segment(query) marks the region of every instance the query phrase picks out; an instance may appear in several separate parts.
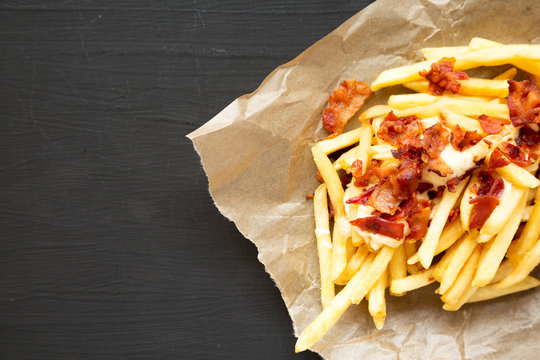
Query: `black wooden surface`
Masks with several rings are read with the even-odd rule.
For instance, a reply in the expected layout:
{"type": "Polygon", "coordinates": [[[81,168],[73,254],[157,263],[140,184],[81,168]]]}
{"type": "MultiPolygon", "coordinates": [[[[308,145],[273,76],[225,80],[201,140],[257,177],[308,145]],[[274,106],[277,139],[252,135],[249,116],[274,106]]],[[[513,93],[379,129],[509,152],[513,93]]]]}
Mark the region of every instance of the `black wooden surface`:
{"type": "Polygon", "coordinates": [[[256,258],[256,249],[215,209],[207,190],[207,180],[186,134],[198,128],[239,95],[253,91],[269,72],[295,56],[367,5],[371,1],[142,1],[101,1],[1,1],[0,11],[0,359],[318,359],[314,353],[293,354],[294,338],[291,323],[278,291],[256,258]]]}

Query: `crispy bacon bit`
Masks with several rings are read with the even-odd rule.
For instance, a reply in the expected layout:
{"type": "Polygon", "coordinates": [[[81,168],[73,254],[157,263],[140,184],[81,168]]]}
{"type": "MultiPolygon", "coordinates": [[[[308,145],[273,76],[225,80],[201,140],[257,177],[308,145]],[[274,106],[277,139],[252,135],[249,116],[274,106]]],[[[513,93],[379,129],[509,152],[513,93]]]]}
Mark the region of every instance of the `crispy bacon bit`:
{"type": "Polygon", "coordinates": [[[314,198],[314,194],[313,193],[309,193],[305,195],[305,197],[306,199],[310,199],[314,198]]]}
{"type": "Polygon", "coordinates": [[[322,177],[321,173],[319,171],[316,173],[316,177],[319,181],[319,182],[323,183],[325,182],[323,178],[322,177]]]}
{"type": "Polygon", "coordinates": [[[367,169],[364,175],[358,176],[354,176],[356,180],[354,184],[358,187],[364,187],[368,185],[370,181],[376,181],[380,180],[385,179],[396,171],[396,167],[392,165],[381,166],[381,162],[379,160],[373,159],[367,169]]]}
{"type": "Polygon", "coordinates": [[[507,100],[510,117],[512,124],[516,127],[531,123],[540,123],[540,90],[534,78],[530,77],[528,79],[520,82],[517,82],[513,80],[508,80],[509,86],[509,95],[507,100]]]}
{"type": "Polygon", "coordinates": [[[497,196],[497,197],[501,195],[504,189],[504,181],[500,178],[495,179],[491,172],[485,171],[480,171],[478,175],[478,181],[480,186],[476,190],[477,196],[497,196]]]}
{"type": "Polygon", "coordinates": [[[417,190],[419,193],[423,193],[433,188],[433,184],[425,182],[420,182],[419,181],[417,190]]]}
{"type": "Polygon", "coordinates": [[[430,215],[431,208],[427,207],[422,210],[414,214],[407,218],[407,222],[409,226],[410,230],[408,237],[408,239],[413,240],[419,240],[423,238],[427,233],[430,215]]]}
{"type": "Polygon", "coordinates": [[[421,173],[421,161],[418,155],[418,151],[413,148],[411,150],[401,154],[400,158],[402,162],[399,167],[391,167],[388,169],[381,168],[378,173],[371,166],[361,180],[367,184],[369,179],[373,179],[373,175],[377,176],[378,181],[368,199],[365,203],[371,206],[380,213],[393,215],[402,201],[411,197],[417,188],[421,173]]]}
{"type": "Polygon", "coordinates": [[[349,167],[346,171],[350,172],[353,177],[358,178],[362,176],[362,170],[363,164],[361,160],[355,160],[349,167]]]}
{"type": "Polygon", "coordinates": [[[430,200],[433,200],[437,198],[441,197],[445,189],[445,186],[441,185],[442,186],[437,187],[437,189],[428,191],[428,196],[430,200]]]}
{"type": "Polygon", "coordinates": [[[417,199],[413,193],[408,199],[403,202],[400,206],[399,212],[393,217],[397,219],[405,218],[409,226],[410,232],[407,238],[409,240],[419,240],[423,238],[427,232],[428,222],[429,224],[430,208],[430,202],[425,200],[419,201],[417,199]]]}
{"type": "Polygon", "coordinates": [[[484,196],[473,199],[469,202],[475,204],[472,210],[470,222],[470,228],[481,228],[494,210],[499,203],[499,199],[494,196],[484,196]]]}
{"type": "Polygon", "coordinates": [[[456,185],[460,182],[461,178],[462,177],[455,177],[447,181],[446,185],[450,193],[451,191],[452,193],[456,191],[455,188],[456,185]]]}
{"type": "Polygon", "coordinates": [[[453,132],[450,136],[450,142],[454,149],[458,151],[462,151],[476,144],[481,140],[482,140],[482,136],[475,131],[463,131],[459,125],[456,125],[453,132]]]}
{"type": "Polygon", "coordinates": [[[452,169],[441,159],[439,158],[434,159],[430,158],[427,154],[422,153],[422,159],[427,165],[430,170],[438,174],[439,176],[444,177],[453,173],[452,169]]]}
{"type": "Polygon", "coordinates": [[[350,221],[351,224],[359,227],[361,230],[376,234],[378,234],[396,239],[402,239],[404,235],[404,224],[399,222],[391,221],[383,219],[377,216],[366,217],[360,218],[350,221]]]}
{"type": "Polygon", "coordinates": [[[449,133],[439,122],[424,131],[424,136],[422,140],[422,145],[429,157],[433,159],[438,158],[448,143],[449,133]]]}
{"type": "Polygon", "coordinates": [[[419,146],[419,135],[423,132],[423,127],[420,120],[417,116],[397,117],[393,112],[389,112],[381,124],[379,131],[377,132],[377,136],[381,139],[395,146],[419,146]]]}
{"type": "Polygon", "coordinates": [[[447,58],[445,57],[431,65],[431,69],[428,71],[424,70],[419,72],[419,75],[426,78],[429,82],[429,92],[433,95],[442,95],[445,90],[449,91],[455,94],[459,91],[460,85],[459,80],[469,79],[469,77],[466,73],[459,71],[454,71],[455,58],[447,58]]]}
{"type": "Polygon", "coordinates": [[[528,154],[517,146],[507,142],[503,142],[498,148],[510,161],[521,167],[525,167],[531,164],[534,160],[529,158],[528,154]]]}
{"type": "Polygon", "coordinates": [[[357,81],[355,79],[342,81],[340,85],[329,98],[328,107],[323,111],[322,120],[324,128],[336,135],[342,133],[344,127],[348,121],[362,106],[367,98],[371,96],[372,92],[369,85],[365,82],[357,81]]]}
{"type": "Polygon", "coordinates": [[[346,202],[346,204],[359,204],[366,205],[367,201],[377,186],[373,186],[365,191],[361,194],[357,196],[349,198],[346,202]]]}
{"type": "Polygon", "coordinates": [[[460,213],[460,209],[458,208],[454,208],[456,209],[452,209],[449,214],[448,221],[450,222],[454,221],[458,217],[460,213]]]}
{"type": "Polygon", "coordinates": [[[412,151],[408,151],[401,156],[402,163],[400,165],[395,176],[391,180],[397,191],[403,196],[402,200],[406,199],[417,189],[419,180],[420,180],[422,168],[420,159],[416,153],[412,151]]]}
{"type": "Polygon", "coordinates": [[[540,143],[540,133],[531,128],[531,127],[527,125],[520,128],[518,137],[516,138],[516,142],[518,146],[522,146],[531,149],[535,149],[540,143]]]}
{"type": "Polygon", "coordinates": [[[501,132],[504,125],[505,125],[506,121],[503,119],[498,118],[494,117],[490,117],[486,115],[480,115],[478,119],[481,126],[484,131],[487,135],[497,134],[501,132]]]}
{"type": "Polygon", "coordinates": [[[375,209],[383,213],[390,214],[394,214],[402,200],[402,195],[396,192],[395,189],[389,181],[383,181],[382,183],[376,186],[374,190],[367,203],[375,209]]]}
{"type": "Polygon", "coordinates": [[[490,172],[484,171],[480,171],[478,177],[480,187],[479,185],[472,189],[475,190],[477,195],[474,199],[469,200],[469,203],[474,204],[471,215],[470,226],[472,228],[481,228],[485,222],[499,203],[499,199],[504,191],[504,181],[500,178],[495,179],[490,172]]]}
{"type": "Polygon", "coordinates": [[[510,163],[508,160],[498,148],[496,148],[492,153],[489,161],[488,166],[489,169],[493,169],[506,166],[510,163]]]}

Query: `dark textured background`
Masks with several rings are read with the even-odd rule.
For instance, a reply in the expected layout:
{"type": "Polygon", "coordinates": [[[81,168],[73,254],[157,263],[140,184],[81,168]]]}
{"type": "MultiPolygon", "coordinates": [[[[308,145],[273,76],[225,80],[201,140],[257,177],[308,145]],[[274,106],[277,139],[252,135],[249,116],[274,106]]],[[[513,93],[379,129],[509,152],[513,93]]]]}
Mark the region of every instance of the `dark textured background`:
{"type": "Polygon", "coordinates": [[[318,359],[314,353],[293,354],[294,338],[290,320],[278,291],[256,258],[256,249],[213,206],[199,159],[185,135],[203,124],[238,96],[253,91],[271,70],[290,60],[372,1],[142,1],[102,1],[0,1],[0,359],[318,359]]]}

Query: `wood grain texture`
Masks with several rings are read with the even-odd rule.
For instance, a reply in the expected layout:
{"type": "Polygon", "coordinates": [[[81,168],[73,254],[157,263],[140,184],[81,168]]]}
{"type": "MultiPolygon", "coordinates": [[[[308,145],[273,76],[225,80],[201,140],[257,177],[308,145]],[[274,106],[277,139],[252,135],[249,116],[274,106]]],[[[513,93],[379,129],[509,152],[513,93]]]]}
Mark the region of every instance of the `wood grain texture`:
{"type": "Polygon", "coordinates": [[[256,249],[215,208],[207,190],[207,181],[197,156],[185,135],[209,120],[236,97],[252,91],[277,66],[288,61],[367,5],[371,1],[152,1],[133,0],[127,1],[5,1],[0,4],[0,204],[0,359],[317,359],[314,353],[295,354],[291,323],[278,291],[258,261],[256,249]]]}

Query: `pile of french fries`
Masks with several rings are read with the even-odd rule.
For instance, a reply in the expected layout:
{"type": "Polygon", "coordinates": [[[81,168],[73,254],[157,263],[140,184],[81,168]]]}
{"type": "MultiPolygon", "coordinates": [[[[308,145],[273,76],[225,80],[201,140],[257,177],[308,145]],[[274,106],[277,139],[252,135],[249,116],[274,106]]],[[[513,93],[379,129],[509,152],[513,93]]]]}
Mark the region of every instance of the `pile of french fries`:
{"type": "MultiPolygon", "coordinates": [[[[467,46],[428,48],[421,50],[426,61],[383,71],[371,85],[373,91],[393,85],[401,85],[417,93],[390,96],[387,105],[376,105],[359,114],[360,128],[318,142],[312,149],[313,158],[323,181],[314,194],[315,231],[320,267],[322,312],[303,330],[296,344],[297,353],[310,348],[334,325],[351,304],[358,304],[365,298],[376,328],[382,330],[386,316],[385,291],[389,287],[389,295],[403,296],[408,292],[438,281],[439,285],[435,292],[441,296],[444,310],[455,311],[467,303],[487,300],[536,287],[540,281],[528,275],[540,262],[540,182],[537,177],[538,160],[525,169],[511,162],[495,171],[505,181],[505,190],[499,204],[480,229],[469,229],[472,206],[469,202],[473,185],[478,182],[476,171],[465,177],[455,186],[455,193],[445,189],[437,205],[432,209],[427,233],[421,241],[413,242],[402,241],[397,247],[385,245],[375,249],[355,230],[346,234],[340,225],[342,219],[351,220],[347,213],[354,212],[355,204],[345,204],[346,199],[359,194],[352,182],[345,191],[339,176],[356,160],[361,160],[363,173],[372,159],[388,162],[399,161],[392,156],[392,146],[377,138],[377,130],[385,116],[392,110],[397,117],[415,115],[425,123],[443,122],[449,128],[459,125],[462,129],[486,135],[478,120],[479,115],[510,119],[506,99],[509,93],[507,80],[515,78],[518,68],[534,76],[540,84],[540,45],[506,45],[475,37],[467,46]],[[429,68],[432,63],[444,57],[455,57],[454,70],[465,70],[483,66],[495,66],[509,64],[514,66],[492,79],[474,78],[459,81],[461,85],[457,94],[429,95],[428,81],[418,73],[429,68]],[[347,148],[351,148],[332,161],[332,154],[347,148]],[[459,208],[459,216],[450,222],[451,212],[459,208]],[[333,209],[333,223],[329,215],[329,204],[333,209]],[[344,286],[336,293],[336,285],[344,286]]],[[[487,136],[489,143],[499,143],[516,137],[516,129],[508,123],[500,134],[487,136]]],[[[470,149],[476,159],[489,159],[494,147],[481,141],[470,149]]]]}

